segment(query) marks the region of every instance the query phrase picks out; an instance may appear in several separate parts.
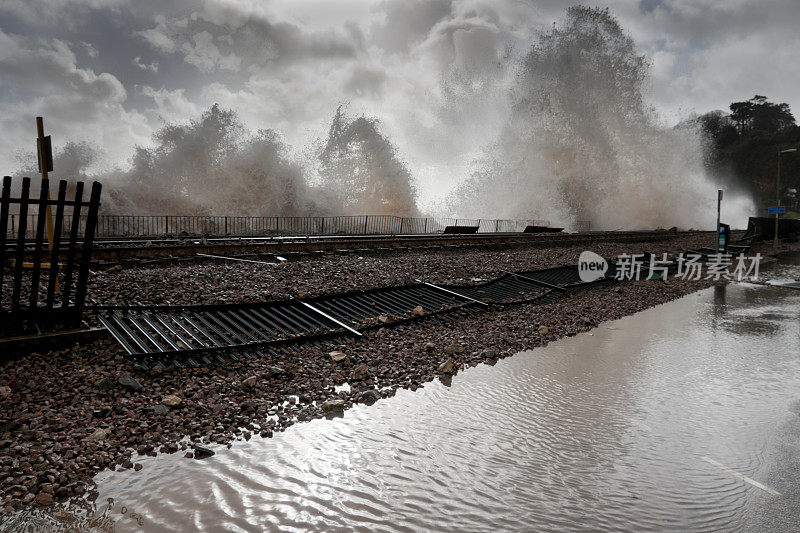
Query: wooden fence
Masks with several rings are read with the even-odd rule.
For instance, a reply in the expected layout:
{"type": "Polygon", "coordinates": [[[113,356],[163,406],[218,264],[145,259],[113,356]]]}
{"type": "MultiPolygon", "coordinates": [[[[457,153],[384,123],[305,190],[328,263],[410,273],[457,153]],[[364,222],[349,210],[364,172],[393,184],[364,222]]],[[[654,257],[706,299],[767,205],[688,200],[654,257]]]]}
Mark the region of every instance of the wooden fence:
{"type": "Polygon", "coordinates": [[[73,199],[67,199],[67,181],[63,180],[59,182],[56,200],[50,200],[49,179],[43,179],[38,197],[31,197],[30,177],[23,178],[19,197],[11,197],[12,177],[6,176],[3,180],[0,204],[0,315],[6,325],[20,321],[33,321],[37,326],[48,327],[58,324],[74,325],[80,322],[86,296],[90,260],[100,204],[101,184],[96,182],[92,184],[89,201],[84,201],[84,182],[76,182],[73,199]],[[13,205],[16,212],[13,240],[8,238],[13,205]],[[47,213],[53,211],[52,232],[45,230],[48,224],[47,213]],[[67,251],[65,263],[59,263],[59,252],[62,248],[67,251]],[[26,264],[25,257],[32,251],[32,261],[26,264]],[[52,245],[48,241],[48,233],[52,233],[52,245]],[[31,234],[34,240],[26,239],[31,234]]]}

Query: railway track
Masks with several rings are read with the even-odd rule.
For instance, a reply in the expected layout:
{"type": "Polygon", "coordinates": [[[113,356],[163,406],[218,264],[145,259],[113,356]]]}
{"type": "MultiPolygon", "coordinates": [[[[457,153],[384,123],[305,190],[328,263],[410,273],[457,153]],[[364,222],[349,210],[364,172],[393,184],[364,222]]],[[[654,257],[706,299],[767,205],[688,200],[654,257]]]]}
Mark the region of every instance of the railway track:
{"type": "MultiPolygon", "coordinates": [[[[295,253],[350,251],[389,251],[395,249],[461,247],[505,247],[528,246],[554,247],[601,242],[617,243],[624,242],[654,242],[675,237],[710,232],[671,232],[662,231],[627,231],[543,234],[509,233],[494,233],[463,235],[428,234],[422,235],[325,236],[219,237],[195,237],[167,238],[146,240],[141,238],[129,239],[108,238],[95,240],[92,256],[94,261],[116,261],[129,259],[183,258],[206,255],[288,254],[295,253]]],[[[68,250],[60,250],[59,259],[66,257],[68,250]]]]}

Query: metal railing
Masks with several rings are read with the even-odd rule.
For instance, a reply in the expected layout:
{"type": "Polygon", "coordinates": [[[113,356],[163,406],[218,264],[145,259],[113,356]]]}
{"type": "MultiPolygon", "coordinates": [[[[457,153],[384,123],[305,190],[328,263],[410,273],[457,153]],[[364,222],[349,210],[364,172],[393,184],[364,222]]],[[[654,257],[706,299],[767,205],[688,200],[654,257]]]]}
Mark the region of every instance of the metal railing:
{"type": "MultiPolygon", "coordinates": [[[[548,220],[463,219],[431,217],[401,217],[389,215],[331,216],[284,217],[280,216],[262,217],[183,215],[98,215],[95,237],[154,238],[173,236],[275,236],[300,235],[395,235],[443,233],[447,226],[463,226],[478,227],[477,233],[523,232],[527,226],[551,226],[548,220]]],[[[20,215],[11,214],[7,231],[8,235],[16,235],[20,222],[20,215]]],[[[28,214],[26,220],[27,234],[33,238],[34,214],[28,214]]],[[[64,232],[72,226],[71,215],[64,214],[64,232]]],[[[82,215],[78,223],[82,231],[85,229],[86,217],[82,215]]]]}

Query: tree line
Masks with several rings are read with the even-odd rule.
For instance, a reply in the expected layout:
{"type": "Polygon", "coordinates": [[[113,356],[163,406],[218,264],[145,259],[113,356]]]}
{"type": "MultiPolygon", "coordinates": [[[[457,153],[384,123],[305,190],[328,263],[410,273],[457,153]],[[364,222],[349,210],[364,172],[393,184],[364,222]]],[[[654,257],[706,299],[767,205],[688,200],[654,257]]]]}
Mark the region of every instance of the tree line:
{"type": "MultiPolygon", "coordinates": [[[[800,149],[800,129],[787,103],[771,103],[766,96],[756,95],[748,101],[730,103],[729,111],[715,110],[690,120],[701,128],[710,145],[706,162],[707,168],[719,183],[738,189],[744,189],[752,194],[760,208],[775,204],[779,152],[788,149],[800,149]]],[[[782,203],[792,204],[794,200],[786,195],[788,189],[800,189],[800,152],[781,154],[781,189],[782,203]]]]}

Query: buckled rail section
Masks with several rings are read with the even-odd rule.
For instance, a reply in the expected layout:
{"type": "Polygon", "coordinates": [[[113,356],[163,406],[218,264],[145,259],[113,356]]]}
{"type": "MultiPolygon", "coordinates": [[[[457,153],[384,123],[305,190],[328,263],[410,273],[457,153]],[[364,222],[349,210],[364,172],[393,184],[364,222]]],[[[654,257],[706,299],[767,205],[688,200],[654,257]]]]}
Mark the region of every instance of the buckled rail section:
{"type": "MultiPolygon", "coordinates": [[[[545,270],[506,274],[496,279],[477,285],[441,286],[421,281],[412,285],[352,292],[313,298],[260,303],[192,306],[147,306],[143,307],[95,306],[99,321],[129,354],[146,367],[148,359],[158,366],[167,361],[179,366],[185,361],[192,365],[211,362],[211,356],[221,362],[225,360],[221,354],[222,350],[240,348],[257,348],[273,353],[293,350],[300,342],[319,346],[324,339],[361,335],[361,330],[417,315],[415,308],[422,307],[424,316],[434,315],[495,304],[528,302],[547,303],[574,288],[589,285],[580,281],[576,267],[559,267],[545,270]]],[[[227,350],[225,355],[236,360],[235,350],[227,350]]],[[[241,351],[242,357],[251,357],[246,351],[241,351]]]]}

